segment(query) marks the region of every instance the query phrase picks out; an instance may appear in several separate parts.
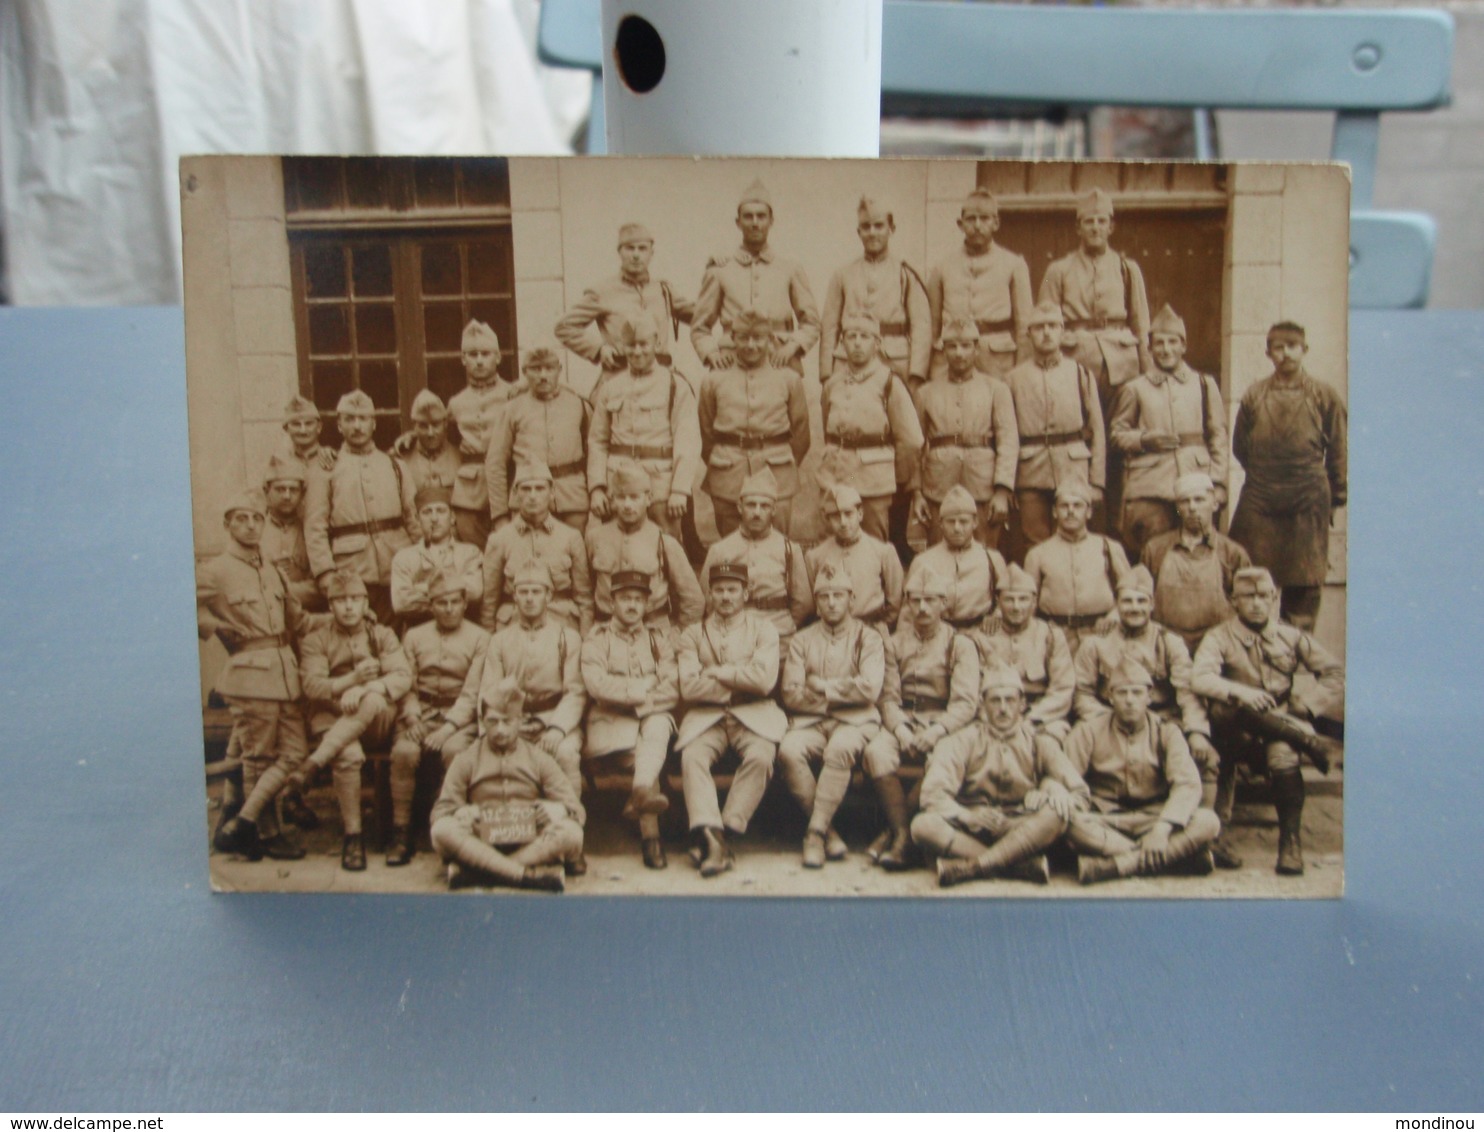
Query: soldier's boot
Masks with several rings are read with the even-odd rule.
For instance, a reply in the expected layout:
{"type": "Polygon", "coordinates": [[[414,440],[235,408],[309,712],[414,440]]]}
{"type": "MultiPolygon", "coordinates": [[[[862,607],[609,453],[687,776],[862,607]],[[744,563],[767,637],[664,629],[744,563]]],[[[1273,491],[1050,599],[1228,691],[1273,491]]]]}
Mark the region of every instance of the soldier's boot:
{"type": "Polygon", "coordinates": [[[1066,828],[1066,823],[1050,809],[1042,809],[1020,819],[975,862],[982,875],[1012,876],[1039,884],[1049,883],[1049,867],[1042,851],[1054,842],[1066,828]]]}
{"type": "Polygon", "coordinates": [[[320,823],[319,817],[305,802],[299,789],[286,789],[280,797],[280,811],[284,819],[302,830],[308,831],[317,829],[320,823]]]}
{"type": "Polygon", "coordinates": [[[1189,876],[1203,876],[1212,874],[1215,866],[1212,853],[1209,848],[1191,837],[1184,829],[1171,834],[1168,839],[1163,866],[1157,869],[1139,868],[1140,874],[1149,876],[1163,874],[1189,876]]]}
{"type": "Polygon", "coordinates": [[[850,767],[832,762],[832,755],[827,757],[813,792],[808,834],[805,840],[805,866],[812,868],[821,867],[810,863],[812,856],[812,838],[820,838],[824,859],[834,861],[845,859],[848,852],[846,844],[833,827],[833,820],[848,791],[850,780],[850,767]]]}
{"type": "Polygon", "coordinates": [[[621,815],[627,820],[640,819],[644,816],[656,816],[664,813],[668,810],[670,802],[655,783],[644,787],[636,786],[632,789],[621,815]]]}
{"type": "Polygon", "coordinates": [[[219,827],[213,839],[213,845],[219,851],[225,853],[249,853],[255,850],[259,841],[257,824],[254,820],[239,815],[228,820],[219,827]]]}
{"type": "Polygon", "coordinates": [[[366,870],[367,863],[363,837],[360,832],[346,834],[343,840],[342,849],[341,866],[343,870],[357,872],[366,870]]]}
{"type": "Polygon", "coordinates": [[[713,827],[705,827],[699,832],[703,843],[703,854],[699,870],[702,877],[708,878],[716,876],[732,868],[735,863],[735,858],[722,829],[713,827]]]}
{"type": "Polygon", "coordinates": [[[1211,847],[1215,867],[1227,870],[1241,869],[1243,861],[1228,838],[1234,810],[1236,781],[1236,764],[1224,758],[1221,763],[1217,783],[1212,786],[1203,783],[1202,807],[1213,809],[1221,823],[1221,833],[1211,847]]]}
{"type": "Polygon", "coordinates": [[[261,773],[238,812],[238,817],[256,823],[263,812],[273,801],[289,780],[290,772],[279,763],[275,762],[261,773]]]}
{"type": "Polygon", "coordinates": [[[1296,769],[1271,774],[1272,788],[1278,816],[1279,832],[1278,856],[1275,871],[1281,875],[1302,875],[1305,870],[1301,839],[1301,820],[1305,797],[1305,790],[1301,773],[1296,769]]]}
{"type": "Polygon", "coordinates": [[[273,860],[290,861],[303,859],[307,854],[306,849],[280,830],[273,835],[260,841],[256,847],[263,855],[273,860]]]}
{"type": "Polygon", "coordinates": [[[657,870],[665,869],[668,863],[660,836],[660,831],[658,815],[652,814],[642,814],[639,820],[641,843],[641,855],[646,868],[657,870]]]}
{"type": "Polygon", "coordinates": [[[565,890],[564,868],[560,866],[552,865],[548,866],[526,866],[518,882],[518,888],[562,894],[565,890]]]}
{"type": "Polygon", "coordinates": [[[811,828],[806,834],[803,842],[802,857],[803,867],[810,869],[822,869],[826,862],[826,847],[824,834],[811,828]]]}
{"type": "Polygon", "coordinates": [[[939,887],[950,887],[983,877],[977,863],[985,851],[984,845],[975,838],[960,832],[953,835],[936,860],[939,887]]]}
{"type": "Polygon", "coordinates": [[[907,803],[900,779],[893,772],[874,779],[874,784],[887,826],[886,832],[890,837],[887,847],[877,856],[877,863],[886,871],[901,871],[911,866],[911,847],[907,803]]]}
{"type": "Polygon", "coordinates": [[[867,857],[874,863],[878,862],[882,854],[891,845],[893,837],[893,830],[888,826],[881,830],[866,850],[867,857]]]}
{"type": "Polygon", "coordinates": [[[386,865],[393,867],[405,866],[411,861],[415,853],[415,848],[410,829],[407,825],[397,825],[393,828],[386,855],[386,865]]]}
{"type": "Polygon", "coordinates": [[[1084,854],[1078,856],[1078,884],[1089,885],[1132,875],[1137,869],[1139,853],[1134,852],[1112,857],[1103,857],[1084,854]]]}
{"type": "Polygon", "coordinates": [[[224,825],[239,814],[244,801],[239,773],[231,774],[224,779],[221,798],[221,807],[216,828],[213,834],[213,839],[224,825]]]}

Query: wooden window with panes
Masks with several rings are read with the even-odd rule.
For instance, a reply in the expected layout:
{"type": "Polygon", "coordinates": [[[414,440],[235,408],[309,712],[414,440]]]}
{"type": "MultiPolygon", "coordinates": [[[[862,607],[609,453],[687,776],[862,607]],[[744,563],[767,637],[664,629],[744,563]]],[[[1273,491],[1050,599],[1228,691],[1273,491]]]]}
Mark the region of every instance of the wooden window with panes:
{"type": "Polygon", "coordinates": [[[376,444],[384,449],[409,426],[411,402],[426,387],[446,401],[465,384],[461,355],[462,328],[471,317],[487,322],[501,339],[501,377],[513,381],[519,374],[507,163],[494,158],[285,158],[283,164],[301,389],[332,422],[339,397],[356,388],[368,393],[377,408],[376,444]]]}

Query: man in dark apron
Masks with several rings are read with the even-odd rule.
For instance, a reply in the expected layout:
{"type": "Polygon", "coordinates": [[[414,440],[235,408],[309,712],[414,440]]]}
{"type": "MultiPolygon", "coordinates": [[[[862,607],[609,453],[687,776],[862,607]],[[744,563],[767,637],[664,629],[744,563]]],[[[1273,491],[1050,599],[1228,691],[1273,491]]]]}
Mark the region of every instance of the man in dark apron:
{"type": "Polygon", "coordinates": [[[1309,376],[1303,364],[1308,350],[1304,328],[1292,322],[1279,322],[1269,330],[1266,350],[1275,372],[1251,387],[1241,400],[1233,434],[1232,451],[1245,470],[1246,478],[1229,535],[1248,549],[1254,563],[1267,568],[1281,591],[1280,617],[1306,632],[1314,629],[1328,567],[1328,545],[1333,509],[1346,505],[1347,411],[1334,388],[1309,376]]]}

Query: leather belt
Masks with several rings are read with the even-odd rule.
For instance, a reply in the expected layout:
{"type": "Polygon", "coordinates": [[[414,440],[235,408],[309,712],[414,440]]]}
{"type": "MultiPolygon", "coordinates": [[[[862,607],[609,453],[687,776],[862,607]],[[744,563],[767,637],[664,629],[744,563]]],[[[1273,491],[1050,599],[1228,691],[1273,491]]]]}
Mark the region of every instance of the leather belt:
{"type": "Polygon", "coordinates": [[[1084,629],[1095,625],[1107,614],[1061,615],[1044,613],[1040,615],[1048,621],[1063,628],[1084,629]]]}
{"type": "Polygon", "coordinates": [[[632,459],[648,459],[657,460],[673,458],[673,448],[668,446],[619,445],[612,445],[609,449],[609,457],[616,456],[632,459]]]}
{"type": "Polygon", "coordinates": [[[752,434],[722,432],[718,431],[713,434],[714,443],[738,448],[744,450],[760,450],[765,448],[789,444],[792,435],[786,432],[767,436],[752,434]]]}
{"type": "Polygon", "coordinates": [[[586,464],[584,460],[578,460],[548,468],[552,477],[556,479],[585,472],[586,464]]]}
{"type": "Polygon", "coordinates": [[[976,320],[976,327],[979,334],[1004,333],[1013,333],[1015,329],[1015,323],[1013,319],[991,321],[987,320],[976,320]]]}
{"type": "Polygon", "coordinates": [[[876,437],[863,437],[845,438],[837,436],[826,436],[826,443],[846,450],[858,450],[892,446],[889,435],[884,434],[876,437]]]}
{"type": "Polygon", "coordinates": [[[401,518],[397,517],[362,523],[354,523],[329,527],[329,537],[333,539],[345,534],[354,533],[364,533],[368,535],[402,528],[403,522],[401,518]]]}
{"type": "Polygon", "coordinates": [[[933,449],[948,447],[967,448],[993,448],[993,441],[989,438],[974,438],[953,435],[930,438],[927,442],[928,448],[933,449]]]}
{"type": "Polygon", "coordinates": [[[787,595],[773,597],[749,599],[748,606],[753,609],[759,611],[787,611],[790,606],[790,600],[787,595]]]}
{"type": "Polygon", "coordinates": [[[1206,439],[1203,433],[1179,433],[1176,438],[1182,448],[1189,447],[1195,447],[1206,448],[1206,439]]]}
{"type": "Polygon", "coordinates": [[[481,465],[485,463],[485,455],[482,454],[476,455],[460,452],[460,466],[481,465]]]}
{"type": "Polygon", "coordinates": [[[734,692],[732,697],[728,704],[731,708],[766,702],[771,702],[771,697],[759,696],[739,696],[734,692]]]}
{"type": "Polygon", "coordinates": [[[563,693],[555,692],[536,696],[530,696],[526,697],[523,710],[527,716],[553,710],[561,701],[563,693]]]}
{"type": "Polygon", "coordinates": [[[909,326],[907,322],[903,321],[896,322],[884,322],[879,324],[879,329],[882,336],[892,336],[903,337],[908,335],[909,331],[909,326]]]}
{"type": "Polygon", "coordinates": [[[1052,433],[1031,436],[1021,435],[1020,440],[1022,446],[1038,445],[1051,446],[1071,443],[1085,440],[1085,436],[1082,430],[1068,432],[1052,433]]]}
{"type": "Polygon", "coordinates": [[[1086,319],[1070,319],[1065,322],[1066,328],[1072,330],[1088,330],[1097,331],[1107,329],[1128,328],[1128,318],[1112,319],[1098,317],[1086,319]]]}
{"type": "Polygon", "coordinates": [[[946,710],[948,703],[948,699],[931,696],[909,696],[903,695],[900,706],[904,711],[913,712],[928,710],[946,710]]]}
{"type": "Polygon", "coordinates": [[[242,642],[229,650],[232,655],[244,652],[279,648],[288,646],[291,642],[290,634],[286,631],[275,635],[250,638],[242,642]]]}

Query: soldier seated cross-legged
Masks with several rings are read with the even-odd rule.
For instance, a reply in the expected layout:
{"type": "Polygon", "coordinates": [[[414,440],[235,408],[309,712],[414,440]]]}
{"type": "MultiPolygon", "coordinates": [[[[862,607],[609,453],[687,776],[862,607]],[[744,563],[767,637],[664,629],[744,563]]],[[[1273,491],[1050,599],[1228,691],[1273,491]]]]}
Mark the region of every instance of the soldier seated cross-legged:
{"type": "Polygon", "coordinates": [[[923,783],[921,809],[912,822],[912,840],[937,861],[939,884],[945,888],[974,879],[1010,877],[1045,885],[1050,879],[1045,850],[1065,832],[1075,807],[1086,802],[1086,789],[1057,742],[1024,720],[1024,700],[1019,673],[1011,667],[997,664],[981,673],[983,715],[974,723],[938,745],[923,783]]]}
{"type": "Polygon", "coordinates": [[[449,862],[449,888],[494,884],[559,893],[565,889],[564,868],[582,855],[585,812],[567,776],[547,753],[521,736],[524,716],[523,696],[513,680],[501,680],[486,688],[480,706],[481,736],[452,762],[432,814],[433,847],[449,862]]]}
{"type": "Polygon", "coordinates": [[[653,870],[667,867],[657,819],[670,805],[658,784],[675,730],[674,714],[679,700],[678,670],[669,630],[644,623],[652,587],[650,576],[635,570],[621,570],[612,576],[610,594],[613,607],[612,618],[596,625],[582,644],[581,670],[589,701],[583,755],[588,767],[616,764],[632,773],[631,791],[622,815],[639,823],[643,863],[653,870]]]}

